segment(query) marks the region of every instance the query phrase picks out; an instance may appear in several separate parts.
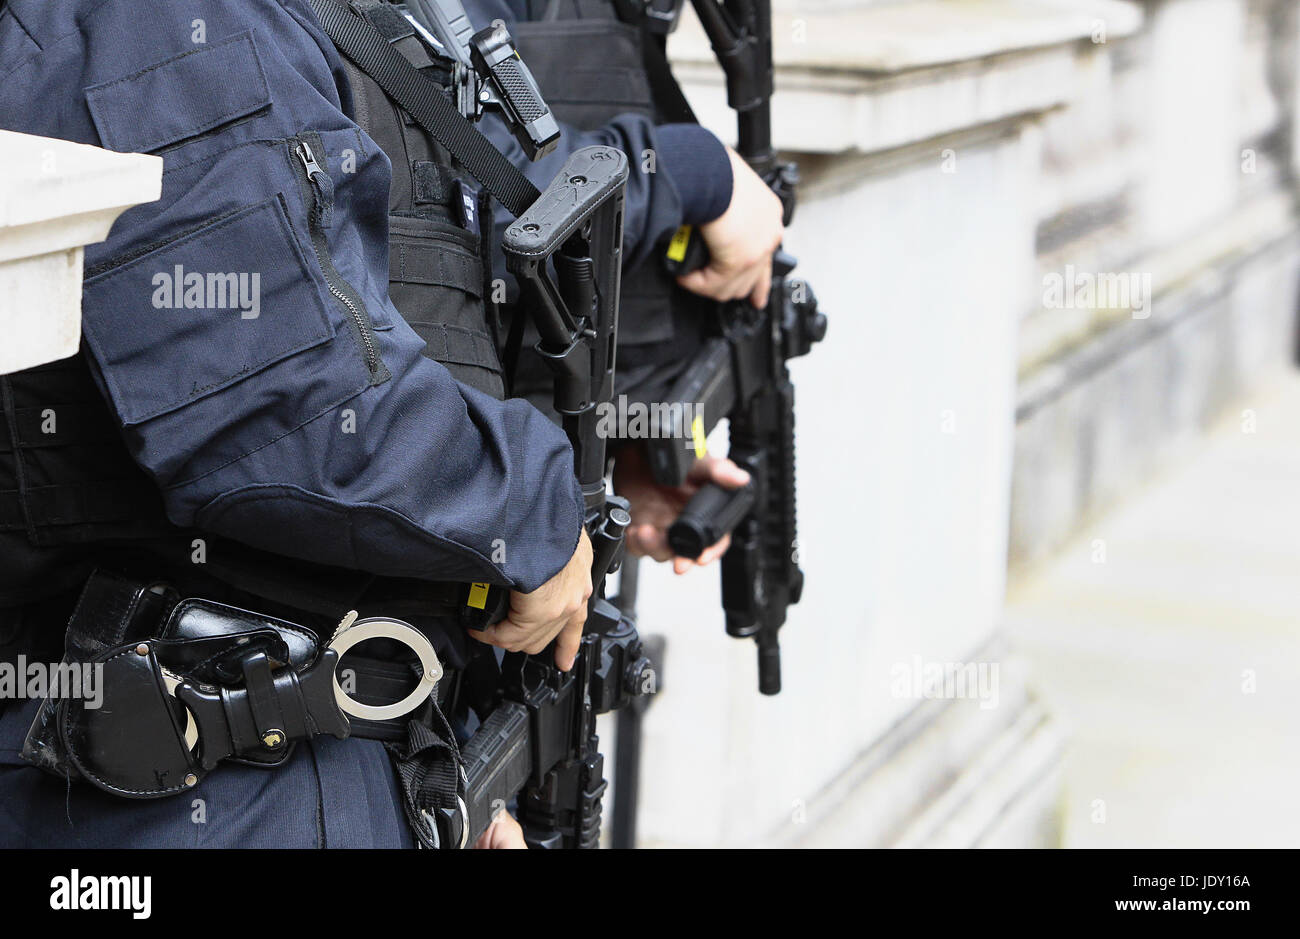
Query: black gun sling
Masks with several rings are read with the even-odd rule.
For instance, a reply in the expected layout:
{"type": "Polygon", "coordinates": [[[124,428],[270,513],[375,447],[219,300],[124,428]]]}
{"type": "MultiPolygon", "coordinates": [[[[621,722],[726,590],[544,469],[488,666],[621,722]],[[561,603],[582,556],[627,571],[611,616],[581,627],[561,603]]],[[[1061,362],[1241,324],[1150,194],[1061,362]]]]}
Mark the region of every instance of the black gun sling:
{"type": "Polygon", "coordinates": [[[432,83],[394,49],[374,26],[335,0],[309,0],[319,22],[338,49],[376,82],[431,135],[445,146],[484,187],[515,216],[521,215],[540,195],[539,190],[456,109],[438,86],[432,83]]]}

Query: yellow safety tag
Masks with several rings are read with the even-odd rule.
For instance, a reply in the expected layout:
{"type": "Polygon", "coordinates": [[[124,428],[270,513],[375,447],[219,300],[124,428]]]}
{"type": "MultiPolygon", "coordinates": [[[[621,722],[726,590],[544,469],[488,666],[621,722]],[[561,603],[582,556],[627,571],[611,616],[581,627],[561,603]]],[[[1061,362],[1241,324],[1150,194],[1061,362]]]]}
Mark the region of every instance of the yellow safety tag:
{"type": "Polygon", "coordinates": [[[489,584],[485,583],[471,583],[466,605],[480,610],[485,609],[489,590],[489,584]]]}
{"type": "Polygon", "coordinates": [[[693,419],[691,425],[691,430],[696,457],[701,459],[707,455],[707,445],[702,414],[697,413],[693,419]]]}
{"type": "Polygon", "coordinates": [[[691,237],[692,225],[682,225],[676,230],[669,243],[666,254],[670,260],[680,263],[685,259],[687,248],[691,237]]]}

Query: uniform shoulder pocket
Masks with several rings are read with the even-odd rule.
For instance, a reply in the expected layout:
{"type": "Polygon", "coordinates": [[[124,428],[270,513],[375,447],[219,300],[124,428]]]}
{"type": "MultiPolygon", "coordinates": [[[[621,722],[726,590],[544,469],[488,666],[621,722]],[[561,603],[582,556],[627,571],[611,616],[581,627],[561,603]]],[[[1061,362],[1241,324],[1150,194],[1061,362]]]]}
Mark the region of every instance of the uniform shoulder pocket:
{"type": "Polygon", "coordinates": [[[121,77],[85,88],[85,95],[95,126],[106,149],[124,152],[152,152],[211,131],[223,125],[248,116],[271,105],[271,96],[252,30],[201,46],[121,77]]]}
{"type": "Polygon", "coordinates": [[[140,423],[227,388],[303,350],[326,341],[334,334],[321,288],[293,232],[279,197],[236,211],[84,282],[84,332],[120,419],[127,425],[140,423]]]}

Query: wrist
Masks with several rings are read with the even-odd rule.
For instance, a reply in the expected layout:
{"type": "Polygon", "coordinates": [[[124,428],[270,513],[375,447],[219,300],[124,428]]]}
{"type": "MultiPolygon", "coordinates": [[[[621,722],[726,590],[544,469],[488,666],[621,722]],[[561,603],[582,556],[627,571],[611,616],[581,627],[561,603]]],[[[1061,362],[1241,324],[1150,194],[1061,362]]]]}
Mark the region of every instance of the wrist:
{"type": "Polygon", "coordinates": [[[733,160],[729,151],[714,134],[696,124],[667,124],[656,127],[656,145],[661,170],[667,173],[678,193],[682,208],[682,223],[700,225],[714,221],[725,212],[731,201],[734,182],[733,160]]]}

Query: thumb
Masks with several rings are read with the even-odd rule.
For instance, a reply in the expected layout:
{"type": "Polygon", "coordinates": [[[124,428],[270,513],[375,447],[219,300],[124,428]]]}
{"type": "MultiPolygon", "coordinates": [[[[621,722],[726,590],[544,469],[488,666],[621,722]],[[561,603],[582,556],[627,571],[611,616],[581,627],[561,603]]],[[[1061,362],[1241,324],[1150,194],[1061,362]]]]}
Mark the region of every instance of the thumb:
{"type": "Polygon", "coordinates": [[[711,264],[709,266],[678,277],[677,281],[680,286],[691,292],[707,296],[719,290],[727,282],[728,278],[726,274],[711,264]]]}
{"type": "Polygon", "coordinates": [[[750,474],[727,457],[705,456],[693,465],[687,475],[688,481],[700,484],[711,482],[728,489],[734,489],[742,487],[750,481],[750,474]]]}

